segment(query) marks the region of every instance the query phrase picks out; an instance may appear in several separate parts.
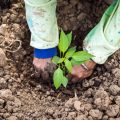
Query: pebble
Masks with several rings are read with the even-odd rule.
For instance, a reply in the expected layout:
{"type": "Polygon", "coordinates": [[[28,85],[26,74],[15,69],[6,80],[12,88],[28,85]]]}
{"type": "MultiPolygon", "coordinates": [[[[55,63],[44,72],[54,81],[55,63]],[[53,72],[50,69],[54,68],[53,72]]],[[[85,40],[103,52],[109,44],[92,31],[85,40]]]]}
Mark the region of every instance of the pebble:
{"type": "Polygon", "coordinates": [[[3,78],[0,78],[0,84],[5,84],[6,82],[7,81],[3,78]]]}
{"type": "Polygon", "coordinates": [[[120,78],[120,68],[116,68],[112,70],[112,72],[116,78],[120,78]]]}
{"type": "Polygon", "coordinates": [[[80,101],[76,101],[75,100],[74,105],[75,110],[79,111],[80,109],[81,102],[80,101]]]}
{"type": "Polygon", "coordinates": [[[120,108],[118,105],[110,105],[107,110],[106,112],[109,117],[113,117],[117,116],[118,112],[119,114],[120,108]]]}
{"type": "Polygon", "coordinates": [[[91,116],[95,119],[100,120],[102,118],[103,114],[100,110],[96,109],[92,109],[92,111],[91,109],[89,113],[90,115],[91,116]]]}
{"type": "Polygon", "coordinates": [[[120,87],[119,87],[116,85],[111,85],[109,89],[110,93],[113,95],[117,95],[120,91],[120,87]]]}
{"type": "Polygon", "coordinates": [[[53,115],[54,113],[53,109],[47,109],[47,111],[46,111],[49,115],[53,115]]]}
{"type": "Polygon", "coordinates": [[[106,115],[104,117],[103,115],[103,120],[108,120],[109,117],[106,115]]]}
{"type": "Polygon", "coordinates": [[[71,98],[65,103],[65,107],[69,107],[68,108],[72,106],[73,104],[73,99],[71,98]]]}
{"type": "Polygon", "coordinates": [[[50,95],[50,91],[48,91],[47,90],[46,95],[50,95]]]}

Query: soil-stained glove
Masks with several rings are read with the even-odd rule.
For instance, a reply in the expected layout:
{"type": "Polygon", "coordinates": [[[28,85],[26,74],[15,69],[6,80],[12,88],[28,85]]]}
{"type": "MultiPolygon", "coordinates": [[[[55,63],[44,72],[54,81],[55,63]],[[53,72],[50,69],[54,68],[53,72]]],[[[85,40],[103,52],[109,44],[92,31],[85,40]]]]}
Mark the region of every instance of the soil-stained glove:
{"type": "Polygon", "coordinates": [[[58,30],[56,14],[56,7],[57,1],[55,0],[25,0],[26,12],[26,16],[27,20],[31,33],[31,46],[38,49],[44,49],[53,48],[57,46],[59,41],[59,37],[58,30]]]}
{"type": "Polygon", "coordinates": [[[117,50],[120,48],[120,0],[115,0],[111,6],[107,9],[103,16],[101,20],[98,24],[87,36],[84,41],[84,49],[95,56],[93,59],[96,63],[101,64],[103,64],[108,58],[111,55],[117,50]]]}

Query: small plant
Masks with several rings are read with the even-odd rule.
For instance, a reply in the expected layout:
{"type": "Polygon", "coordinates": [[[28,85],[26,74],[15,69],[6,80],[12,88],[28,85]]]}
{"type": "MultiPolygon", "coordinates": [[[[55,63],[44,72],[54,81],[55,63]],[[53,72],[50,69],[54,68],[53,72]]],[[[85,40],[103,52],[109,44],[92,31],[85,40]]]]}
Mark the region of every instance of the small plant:
{"type": "Polygon", "coordinates": [[[57,69],[55,71],[53,76],[54,84],[55,88],[58,89],[62,84],[65,88],[67,86],[68,82],[68,77],[67,79],[66,74],[71,73],[72,69],[73,66],[75,65],[79,65],[83,63],[93,57],[94,56],[85,51],[76,51],[76,46],[74,47],[69,48],[71,44],[72,38],[72,32],[71,32],[67,34],[65,34],[63,30],[61,30],[60,37],[59,45],[58,46],[59,52],[59,56],[54,56],[52,60],[52,62],[56,64],[57,65],[57,69]]]}

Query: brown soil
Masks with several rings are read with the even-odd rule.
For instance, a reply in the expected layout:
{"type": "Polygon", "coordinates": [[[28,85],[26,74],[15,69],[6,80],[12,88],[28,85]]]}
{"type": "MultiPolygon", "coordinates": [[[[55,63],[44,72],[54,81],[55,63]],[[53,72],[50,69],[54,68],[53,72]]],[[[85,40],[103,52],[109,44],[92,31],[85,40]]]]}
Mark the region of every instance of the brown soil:
{"type": "MultiPolygon", "coordinates": [[[[18,52],[12,53],[6,52],[7,59],[8,63],[4,68],[0,67],[0,120],[120,120],[120,67],[119,63],[120,59],[120,51],[117,51],[105,64],[101,66],[97,66],[92,76],[78,84],[70,85],[66,89],[62,88],[60,90],[56,91],[53,86],[46,84],[42,84],[40,76],[34,78],[33,74],[35,71],[32,65],[33,49],[29,45],[30,33],[27,26],[25,16],[24,6],[24,2],[20,0],[13,1],[11,8],[4,10],[0,12],[0,42],[6,38],[14,40],[18,40],[22,41],[22,48],[18,52]]],[[[74,44],[78,45],[79,44],[78,48],[81,48],[82,44],[81,44],[84,38],[90,30],[92,28],[97,24],[106,8],[108,7],[109,0],[104,0],[108,2],[108,3],[101,0],[79,0],[62,0],[58,0],[58,21],[59,25],[66,31],[73,31],[74,35],[74,44]]],[[[16,47],[10,49],[16,49],[17,43],[13,46],[16,47]]]]}

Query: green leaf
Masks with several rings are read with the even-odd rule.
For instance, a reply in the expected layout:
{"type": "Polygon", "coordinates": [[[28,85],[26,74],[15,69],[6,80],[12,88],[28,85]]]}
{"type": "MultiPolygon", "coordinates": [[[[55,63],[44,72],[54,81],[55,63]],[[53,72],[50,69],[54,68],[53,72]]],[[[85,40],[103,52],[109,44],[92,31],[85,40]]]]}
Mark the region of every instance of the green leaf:
{"type": "Polygon", "coordinates": [[[55,64],[59,64],[63,62],[64,62],[65,58],[61,58],[57,56],[54,56],[52,60],[53,63],[55,64]]]}
{"type": "Polygon", "coordinates": [[[55,55],[52,59],[52,61],[54,64],[58,64],[58,61],[60,61],[60,57],[56,56],[55,55]]]}
{"type": "Polygon", "coordinates": [[[62,63],[63,61],[64,63],[65,58],[60,58],[60,61],[59,59],[58,64],[62,63]]]}
{"type": "Polygon", "coordinates": [[[95,57],[89,53],[85,51],[79,51],[75,53],[74,53],[72,57],[75,61],[84,61],[88,60],[93,57],[95,57]]]}
{"type": "Polygon", "coordinates": [[[63,72],[59,67],[54,73],[53,77],[54,83],[55,88],[57,89],[61,86],[62,82],[62,79],[64,79],[63,72]]]}
{"type": "Polygon", "coordinates": [[[66,54],[65,56],[68,60],[71,56],[72,58],[72,56],[75,52],[76,51],[76,47],[73,47],[69,49],[66,54]]]}
{"type": "Polygon", "coordinates": [[[65,88],[66,88],[68,83],[68,78],[64,77],[63,76],[62,83],[65,88]]]}
{"type": "Polygon", "coordinates": [[[65,31],[61,30],[60,39],[59,45],[58,46],[60,51],[64,53],[65,53],[69,46],[69,41],[67,35],[63,32],[65,31]]]}
{"type": "Polygon", "coordinates": [[[67,58],[65,61],[65,65],[68,71],[71,72],[72,70],[72,64],[67,58]]]}
{"type": "Polygon", "coordinates": [[[86,61],[76,61],[73,59],[71,60],[72,66],[76,65],[80,65],[84,63],[86,61]]]}
{"type": "Polygon", "coordinates": [[[67,34],[67,37],[69,42],[69,46],[70,46],[72,39],[72,32],[71,32],[67,34]]]}

